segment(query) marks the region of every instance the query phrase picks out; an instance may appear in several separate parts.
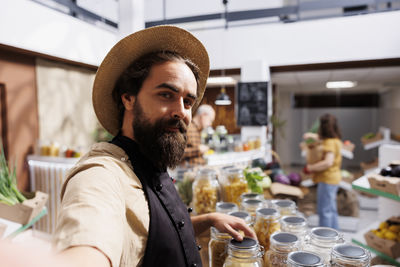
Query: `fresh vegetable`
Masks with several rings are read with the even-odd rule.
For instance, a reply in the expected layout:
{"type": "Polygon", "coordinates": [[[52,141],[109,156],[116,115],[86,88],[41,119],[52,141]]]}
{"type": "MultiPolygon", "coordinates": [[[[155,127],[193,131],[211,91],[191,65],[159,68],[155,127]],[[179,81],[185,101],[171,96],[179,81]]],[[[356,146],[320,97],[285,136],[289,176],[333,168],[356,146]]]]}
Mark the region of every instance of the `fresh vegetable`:
{"type": "Polygon", "coordinates": [[[363,135],[363,138],[367,139],[371,139],[375,137],[377,135],[375,133],[371,132],[370,133],[366,133],[368,134],[363,135]]]}
{"type": "Polygon", "coordinates": [[[274,178],[274,181],[280,183],[290,185],[290,181],[288,177],[282,173],[277,174],[274,178]]]}
{"type": "Polygon", "coordinates": [[[5,204],[12,205],[23,202],[26,198],[21,194],[17,188],[16,171],[16,167],[15,165],[10,173],[10,171],[5,157],[3,147],[1,143],[0,167],[0,202],[5,204]]]}
{"type": "Polygon", "coordinates": [[[393,167],[391,173],[393,177],[400,177],[400,165],[393,167]]]}
{"type": "Polygon", "coordinates": [[[320,124],[320,120],[318,119],[316,120],[315,120],[309,131],[309,132],[314,133],[318,133],[318,131],[320,124]]]}
{"type": "Polygon", "coordinates": [[[297,186],[299,185],[301,181],[301,177],[299,173],[291,172],[293,173],[290,173],[287,177],[289,178],[291,186],[292,185],[297,186]]]}
{"type": "Polygon", "coordinates": [[[248,168],[244,169],[244,174],[248,184],[248,186],[252,192],[257,193],[263,193],[263,185],[267,185],[268,184],[263,184],[262,182],[266,176],[261,169],[262,168],[253,168],[249,169],[248,168]]]}
{"type": "Polygon", "coordinates": [[[380,175],[385,176],[392,176],[392,169],[389,165],[388,167],[382,168],[380,172],[380,175]]]}
{"type": "Polygon", "coordinates": [[[270,187],[272,182],[271,183],[271,178],[269,176],[265,176],[263,179],[263,180],[257,182],[257,185],[263,188],[264,189],[266,189],[270,187]]]}
{"type": "Polygon", "coordinates": [[[257,158],[253,160],[252,163],[252,168],[258,167],[262,169],[263,170],[265,170],[267,168],[267,164],[263,158],[257,158]]]}

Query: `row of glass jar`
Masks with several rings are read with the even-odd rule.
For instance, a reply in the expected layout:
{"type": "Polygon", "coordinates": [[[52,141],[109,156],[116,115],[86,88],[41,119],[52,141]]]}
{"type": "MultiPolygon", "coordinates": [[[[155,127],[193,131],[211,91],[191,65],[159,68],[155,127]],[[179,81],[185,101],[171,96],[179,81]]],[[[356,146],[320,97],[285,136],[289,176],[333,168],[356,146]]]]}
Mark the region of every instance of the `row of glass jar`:
{"type": "MultiPolygon", "coordinates": [[[[322,259],[325,264],[329,263],[332,248],[337,244],[342,244],[344,240],[341,234],[334,229],[323,227],[317,227],[308,232],[307,222],[306,219],[300,216],[281,213],[292,211],[295,206],[294,202],[289,200],[278,200],[273,202],[276,207],[281,208],[280,212],[274,208],[260,208],[256,210],[255,220],[247,211],[237,211],[237,206],[233,203],[218,203],[216,211],[225,213],[242,218],[251,227],[253,227],[260,245],[267,253],[265,257],[265,266],[286,266],[286,261],[282,263],[282,259],[286,257],[289,252],[303,249],[304,250],[316,252],[322,259]],[[282,234],[276,234],[282,230],[282,234]],[[292,208],[287,210],[288,206],[292,208]],[[287,215],[282,217],[280,215],[287,215]]],[[[219,233],[216,229],[212,228],[209,246],[209,261],[211,267],[218,267],[222,265],[227,255],[227,246],[230,239],[230,235],[223,233],[219,233]]],[[[361,267],[367,265],[357,265],[361,267]]]]}
{"type": "Polygon", "coordinates": [[[254,216],[256,209],[264,207],[276,207],[282,215],[295,214],[296,212],[296,207],[294,201],[280,201],[276,203],[265,200],[262,194],[249,193],[247,182],[243,174],[243,170],[236,168],[230,168],[223,171],[222,175],[218,182],[215,170],[211,169],[202,169],[199,171],[193,184],[193,204],[194,210],[197,214],[201,214],[215,212],[217,208],[217,204],[221,199],[225,202],[233,203],[239,206],[243,210],[247,211],[254,216]]]}
{"type": "Polygon", "coordinates": [[[370,266],[371,256],[368,251],[358,246],[350,244],[336,244],[330,251],[330,261],[326,262],[323,257],[314,252],[299,249],[299,246],[295,246],[297,242],[296,235],[279,231],[271,236],[271,248],[264,256],[263,249],[256,240],[246,237],[241,242],[231,239],[228,245],[227,257],[222,266],[225,267],[284,267],[303,267],[307,266],[316,267],[332,266],[339,267],[365,267],[370,266]],[[290,243],[292,248],[287,248],[290,243]]]}

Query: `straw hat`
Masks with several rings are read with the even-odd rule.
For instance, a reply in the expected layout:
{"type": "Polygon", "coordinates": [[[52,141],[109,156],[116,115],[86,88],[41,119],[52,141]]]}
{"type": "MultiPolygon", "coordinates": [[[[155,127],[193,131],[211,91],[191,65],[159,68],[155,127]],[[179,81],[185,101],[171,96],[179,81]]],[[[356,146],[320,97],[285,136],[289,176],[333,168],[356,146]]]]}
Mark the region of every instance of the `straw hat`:
{"type": "Polygon", "coordinates": [[[112,93],[117,80],[126,68],[133,62],[142,56],[149,53],[159,51],[170,51],[175,52],[185,58],[189,59],[200,68],[199,79],[198,98],[192,109],[193,113],[197,108],[202,98],[204,93],[209,72],[209,60],[207,51],[201,42],[189,32],[183,29],[173,26],[164,26],[166,25],[148,28],[134,33],[122,39],[110,50],[99,67],[97,71],[94,83],[92,99],[95,112],[99,121],[104,128],[113,135],[117,134],[120,127],[117,103],[113,100],[112,93]]]}

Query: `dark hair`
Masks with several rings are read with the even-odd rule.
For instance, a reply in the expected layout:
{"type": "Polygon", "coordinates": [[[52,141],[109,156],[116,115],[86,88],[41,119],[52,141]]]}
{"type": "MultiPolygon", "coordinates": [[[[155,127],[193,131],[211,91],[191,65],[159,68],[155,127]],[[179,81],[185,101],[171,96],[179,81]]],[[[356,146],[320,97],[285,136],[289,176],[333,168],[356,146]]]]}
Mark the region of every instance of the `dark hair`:
{"type": "Polygon", "coordinates": [[[321,139],[333,138],[337,138],[341,139],[341,134],[340,130],[338,126],[336,117],[330,114],[324,114],[324,115],[320,117],[320,122],[319,131],[318,133],[321,139]]]}
{"type": "Polygon", "coordinates": [[[121,96],[126,93],[129,95],[137,96],[141,88],[144,81],[148,76],[153,65],[163,63],[170,61],[181,61],[187,65],[192,71],[195,77],[198,89],[199,85],[199,67],[190,60],[191,59],[184,58],[175,52],[167,51],[160,51],[147,54],[134,61],[121,75],[117,81],[112,93],[113,99],[118,105],[120,128],[122,125],[122,120],[125,109],[121,99],[121,96]]]}

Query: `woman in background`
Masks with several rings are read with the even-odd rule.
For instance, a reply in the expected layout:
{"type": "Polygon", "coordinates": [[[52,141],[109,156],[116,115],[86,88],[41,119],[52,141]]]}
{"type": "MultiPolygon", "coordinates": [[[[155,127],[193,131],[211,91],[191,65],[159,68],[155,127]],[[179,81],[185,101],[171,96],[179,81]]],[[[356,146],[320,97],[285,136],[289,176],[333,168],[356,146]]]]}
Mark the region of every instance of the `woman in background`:
{"type": "Polygon", "coordinates": [[[341,134],[338,126],[336,117],[330,114],[326,114],[320,117],[320,124],[318,132],[318,138],[322,141],[323,153],[323,159],[320,161],[313,164],[308,164],[306,167],[308,171],[312,172],[313,176],[313,181],[318,184],[317,191],[317,207],[319,218],[319,225],[322,226],[338,229],[338,217],[336,199],[338,189],[338,185],[341,180],[341,161],[342,163],[341,150],[342,145],[341,138],[341,134]]]}

